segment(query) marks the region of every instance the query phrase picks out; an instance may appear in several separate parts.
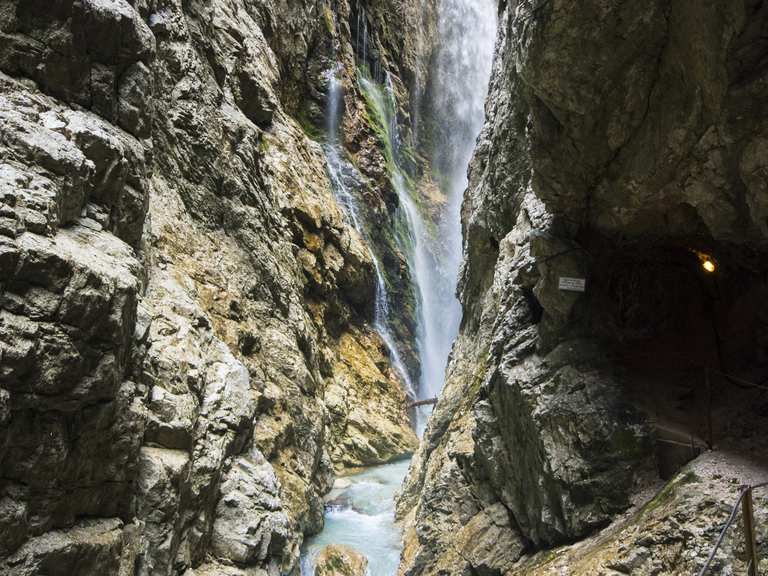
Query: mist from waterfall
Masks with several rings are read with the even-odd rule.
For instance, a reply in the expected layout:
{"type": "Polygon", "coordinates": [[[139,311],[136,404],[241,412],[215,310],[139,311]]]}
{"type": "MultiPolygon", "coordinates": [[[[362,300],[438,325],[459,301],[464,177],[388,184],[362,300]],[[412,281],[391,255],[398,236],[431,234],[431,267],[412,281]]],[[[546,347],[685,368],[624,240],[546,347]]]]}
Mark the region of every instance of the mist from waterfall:
{"type": "Polygon", "coordinates": [[[495,0],[440,0],[438,11],[439,48],[433,73],[433,85],[430,95],[433,114],[437,126],[433,162],[435,177],[447,199],[438,227],[434,253],[436,268],[433,274],[433,285],[421,290],[430,294],[423,304],[423,341],[422,376],[419,389],[421,397],[437,396],[443,388],[448,357],[461,320],[461,308],[455,294],[462,253],[460,212],[463,195],[468,183],[467,171],[477,139],[485,118],[484,109],[493,58],[497,16],[495,0]]]}
{"type": "Polygon", "coordinates": [[[400,249],[406,254],[418,302],[417,341],[421,372],[416,394],[420,400],[438,396],[443,387],[448,357],[461,320],[461,308],[455,294],[462,249],[460,210],[464,190],[467,186],[467,168],[484,121],[484,104],[491,70],[496,26],[496,10],[493,0],[442,0],[439,9],[438,30],[440,35],[430,102],[436,124],[434,128],[435,143],[433,163],[434,177],[446,199],[435,220],[429,217],[424,206],[429,200],[421,196],[402,165],[401,146],[397,121],[397,104],[390,76],[386,73],[383,87],[370,78],[364,67],[359,78],[360,85],[388,140],[390,178],[399,200],[398,217],[404,222],[409,234],[409,242],[400,244],[400,249]]]}
{"type": "MultiPolygon", "coordinates": [[[[421,399],[438,396],[443,387],[448,357],[461,320],[461,308],[455,293],[462,252],[460,210],[464,191],[468,184],[467,171],[477,138],[484,121],[484,106],[491,69],[496,28],[496,8],[494,0],[440,0],[438,11],[438,46],[431,72],[432,80],[428,93],[433,119],[433,178],[439,185],[445,201],[435,218],[429,218],[424,202],[402,163],[396,99],[389,73],[380,74],[379,66],[371,75],[367,60],[368,34],[364,10],[358,13],[356,48],[364,56],[358,78],[360,86],[383,129],[387,140],[390,179],[399,201],[397,218],[407,230],[407,239],[400,238],[399,247],[407,258],[417,302],[417,346],[420,363],[419,386],[413,386],[411,376],[404,366],[389,327],[391,313],[381,263],[371,250],[377,279],[375,326],[387,346],[393,363],[408,387],[408,392],[421,399]]],[[[329,139],[326,148],[329,172],[337,198],[360,234],[368,240],[354,197],[345,183],[345,172],[355,170],[345,159],[337,140],[340,117],[341,91],[336,69],[330,72],[327,118],[329,139]]],[[[426,93],[417,76],[415,90],[417,94],[426,93]]]]}
{"type": "MultiPolygon", "coordinates": [[[[440,312],[434,308],[434,295],[440,284],[438,273],[439,261],[436,257],[435,245],[436,237],[428,222],[424,218],[418,204],[414,185],[401,165],[401,145],[397,120],[397,103],[390,75],[386,73],[384,87],[377,83],[363,70],[359,75],[359,83],[373,112],[373,117],[378,121],[386,139],[390,181],[398,197],[398,208],[394,218],[407,230],[406,236],[397,236],[398,247],[406,257],[418,303],[417,328],[417,346],[421,367],[421,380],[415,391],[418,399],[426,398],[430,391],[424,385],[425,374],[435,365],[435,360],[431,354],[432,335],[429,331],[432,325],[429,320],[440,312]]],[[[419,433],[423,431],[426,420],[423,416],[424,408],[417,411],[416,426],[419,433]]]]}
{"type": "MultiPolygon", "coordinates": [[[[392,225],[398,250],[405,255],[417,303],[417,347],[421,368],[418,387],[414,387],[389,326],[398,310],[391,310],[381,263],[371,245],[367,228],[378,224],[364,221],[358,194],[368,183],[349,160],[338,138],[343,102],[340,67],[328,72],[327,140],[324,146],[329,177],[337,200],[350,222],[366,242],[376,274],[374,326],[387,347],[393,367],[399,372],[410,396],[423,399],[438,395],[442,388],[448,356],[460,323],[461,309],[454,295],[462,249],[459,211],[467,181],[467,169],[476,140],[484,120],[484,102],[489,78],[495,32],[495,9],[494,0],[441,0],[439,21],[440,47],[432,73],[437,75],[432,84],[434,119],[443,123],[437,131],[432,168],[446,200],[436,217],[430,200],[422,196],[403,159],[411,153],[401,141],[397,117],[398,104],[391,78],[376,61],[372,75],[367,60],[369,41],[364,11],[357,14],[356,49],[364,58],[357,77],[377,133],[382,137],[390,182],[399,200],[392,225]]],[[[313,575],[318,555],[326,544],[346,544],[363,553],[369,560],[368,574],[372,576],[393,576],[397,571],[401,550],[400,534],[394,518],[393,497],[407,470],[408,459],[371,469],[337,483],[325,511],[325,530],[305,541],[302,549],[301,574],[307,576],[313,575]]],[[[417,74],[413,91],[418,96],[427,93],[417,74]]],[[[416,416],[416,428],[421,434],[426,420],[422,413],[416,416]]],[[[419,119],[415,110],[411,127],[415,135],[419,131],[419,119]]]]}

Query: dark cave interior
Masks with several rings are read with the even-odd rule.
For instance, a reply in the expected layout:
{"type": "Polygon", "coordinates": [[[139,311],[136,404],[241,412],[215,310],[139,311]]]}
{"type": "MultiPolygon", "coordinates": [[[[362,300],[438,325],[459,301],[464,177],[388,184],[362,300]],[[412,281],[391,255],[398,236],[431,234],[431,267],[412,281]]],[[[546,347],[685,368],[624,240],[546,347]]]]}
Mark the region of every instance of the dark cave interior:
{"type": "Polygon", "coordinates": [[[579,308],[590,332],[603,342],[632,403],[646,413],[655,430],[657,441],[657,462],[660,475],[666,478],[704,449],[738,443],[741,439],[759,433],[760,421],[768,412],[768,261],[765,255],[739,247],[720,246],[704,250],[692,243],[675,243],[602,244],[602,250],[590,250],[591,261],[587,298],[579,308]]]}

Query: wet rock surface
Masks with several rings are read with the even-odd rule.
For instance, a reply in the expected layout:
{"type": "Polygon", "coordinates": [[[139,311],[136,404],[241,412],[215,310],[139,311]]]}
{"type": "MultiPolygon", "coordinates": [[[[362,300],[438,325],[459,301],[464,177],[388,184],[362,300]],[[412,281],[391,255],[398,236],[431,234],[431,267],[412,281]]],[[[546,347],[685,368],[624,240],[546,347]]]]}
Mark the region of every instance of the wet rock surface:
{"type": "Polygon", "coordinates": [[[2,222],[2,290],[0,312],[0,352],[4,410],[0,458],[2,465],[2,507],[9,512],[0,516],[2,554],[11,552],[29,538],[72,525],[81,517],[118,517],[130,511],[130,495],[144,423],[137,399],[141,391],[127,374],[140,289],[141,266],[130,246],[119,237],[133,238],[128,222],[141,227],[146,209],[146,187],[141,187],[147,171],[143,144],[94,115],[68,109],[22,83],[2,75],[3,147],[2,222]],[[117,215],[119,204],[126,210],[117,215]]]}
{"type": "MultiPolygon", "coordinates": [[[[322,528],[323,496],[331,487],[335,469],[387,461],[415,449],[402,383],[370,321],[374,282],[370,252],[333,198],[322,147],[314,140],[323,118],[301,118],[300,110],[324,107],[327,71],[336,65],[339,47],[346,78],[356,82],[350,5],[321,6],[325,18],[317,18],[314,3],[184,2],[160,0],[94,0],[45,2],[1,0],[0,11],[0,574],[296,574],[302,536],[322,528]]],[[[404,43],[377,49],[377,66],[391,71],[409,102],[402,75],[417,65],[412,51],[415,13],[386,24],[403,33],[404,43]]],[[[351,138],[371,142],[357,157],[372,164],[383,152],[364,116],[360,94],[349,88],[351,138]]],[[[389,213],[386,188],[367,176],[365,192],[389,213]]],[[[384,39],[385,9],[366,16],[368,30],[384,39]]]]}
{"type": "Polygon", "coordinates": [[[368,560],[363,556],[350,547],[341,545],[329,545],[321,551],[318,557],[315,572],[316,576],[364,576],[367,572],[368,560]]]}
{"type": "Polygon", "coordinates": [[[376,355],[376,349],[371,342],[352,335],[343,335],[339,343],[339,360],[334,369],[336,377],[325,390],[325,403],[329,411],[331,432],[332,436],[329,448],[332,460],[340,465],[351,468],[380,463],[402,454],[409,454],[417,448],[418,440],[412,431],[397,424],[403,408],[409,401],[398,379],[388,372],[388,367],[382,372],[379,366],[386,367],[385,358],[376,355]]]}
{"type": "MultiPolygon", "coordinates": [[[[419,92],[427,86],[436,31],[435,1],[314,2],[137,0],[0,0],[0,574],[296,575],[302,539],[323,527],[323,500],[338,470],[389,461],[416,448],[401,376],[373,324],[377,257],[397,318],[390,327],[411,378],[418,373],[417,302],[397,225],[399,208],[392,180],[393,140],[401,145],[399,160],[432,218],[445,203],[426,161],[419,92]],[[340,83],[342,118],[338,142],[370,229],[364,239],[334,197],[323,140],[331,76],[340,83]],[[387,119],[366,100],[387,89],[387,119]],[[380,87],[361,91],[363,76],[380,87]]],[[[487,110],[463,207],[464,261],[459,288],[464,315],[443,391],[400,497],[397,511],[406,529],[403,574],[681,573],[698,567],[741,469],[725,450],[700,457],[643,507],[637,497],[656,481],[659,431],[676,426],[695,447],[747,437],[760,427],[731,430],[718,408],[736,400],[726,377],[707,390],[718,430],[708,436],[701,417],[702,364],[760,381],[760,363],[768,354],[768,243],[766,73],[768,9],[760,1],[719,1],[694,6],[681,0],[500,3],[497,51],[487,110]],[[561,289],[563,278],[585,279],[585,291],[561,289]],[[716,263],[717,276],[700,272],[703,257],[716,263]]],[[[365,573],[365,560],[349,551],[328,551],[327,573],[365,573]]],[[[760,417],[765,411],[761,397],[738,398],[760,417]]]]}
{"type": "MultiPolygon", "coordinates": [[[[459,290],[465,315],[448,370],[447,382],[398,501],[398,515],[406,521],[403,574],[528,573],[531,563],[516,569],[518,558],[593,534],[632,506],[632,496],[656,476],[657,435],[665,416],[647,400],[658,392],[657,404],[680,402],[687,409],[686,438],[705,438],[700,412],[703,365],[711,363],[726,371],[754,374],[764,350],[762,337],[741,339],[732,319],[749,292],[764,293],[766,237],[753,201],[756,180],[743,177],[766,130],[765,113],[755,105],[766,89],[764,67],[755,64],[767,53],[757,30],[765,30],[765,6],[755,2],[717,3],[703,10],[667,0],[633,5],[621,3],[514,2],[502,5],[486,121],[470,170],[470,184],[463,203],[464,261],[459,290]],[[717,300],[694,252],[716,254],[728,296],[717,300]],[[673,399],[652,382],[673,383],[686,379],[687,400],[673,399]],[[559,289],[562,277],[586,279],[586,292],[559,289]]],[[[648,547],[648,558],[638,560],[637,574],[663,573],[674,564],[676,543],[698,519],[676,519],[670,508],[661,522],[675,535],[648,547]]],[[[575,556],[566,556],[551,573],[635,573],[634,564],[568,564],[575,556]]],[[[712,543],[710,532],[684,538],[702,550],[712,543]]],[[[762,335],[766,325],[741,318],[739,325],[762,335]]],[[[714,394],[725,404],[734,393],[721,382],[714,394]]],[[[697,553],[680,566],[697,567],[704,561],[697,553]]],[[[707,503],[719,510],[724,492],[707,503]]],[[[763,307],[753,301],[751,309],[761,316],[763,307]]]]}
{"type": "MultiPolygon", "coordinates": [[[[597,537],[591,537],[578,544],[535,555],[516,566],[510,574],[610,574],[614,573],[683,575],[697,572],[701,568],[729,515],[743,485],[764,482],[766,477],[765,466],[755,462],[755,454],[765,454],[765,446],[758,443],[736,448],[732,446],[703,455],[681,470],[669,483],[642,499],[642,503],[620,517],[597,537]]],[[[725,573],[745,570],[744,541],[739,518],[727,535],[711,566],[712,573],[725,573]]],[[[754,503],[758,520],[765,516],[767,501],[763,490],[755,490],[754,503]]],[[[763,528],[758,528],[758,542],[763,543],[765,536],[763,528]]]]}

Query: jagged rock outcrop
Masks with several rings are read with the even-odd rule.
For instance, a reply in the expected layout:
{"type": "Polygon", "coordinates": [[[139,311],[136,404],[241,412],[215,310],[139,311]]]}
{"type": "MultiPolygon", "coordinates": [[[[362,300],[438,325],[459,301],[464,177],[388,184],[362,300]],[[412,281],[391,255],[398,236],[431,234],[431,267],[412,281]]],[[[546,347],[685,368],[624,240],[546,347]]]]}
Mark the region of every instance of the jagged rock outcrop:
{"type": "Polygon", "coordinates": [[[68,567],[95,562],[89,555],[103,555],[103,562],[116,562],[120,555],[122,518],[130,517],[130,497],[144,425],[140,403],[141,389],[127,375],[140,288],[141,266],[128,242],[137,240],[146,209],[147,150],[139,141],[92,113],[68,108],[4,73],[0,78],[2,126],[2,278],[0,302],[0,376],[3,390],[0,444],[0,555],[5,557],[30,538],[40,537],[39,546],[24,546],[25,555],[0,565],[3,571],[30,575],[50,563],[65,573],[68,567]],[[68,541],[89,533],[98,534],[106,534],[79,548],[68,541]],[[109,526],[98,525],[101,517],[109,526]]]}
{"type": "Polygon", "coordinates": [[[330,426],[331,436],[328,447],[332,460],[340,467],[354,468],[373,464],[388,460],[398,453],[405,454],[416,450],[416,443],[412,431],[399,425],[402,409],[409,401],[400,381],[385,374],[389,368],[386,358],[380,354],[376,356],[376,346],[361,335],[343,334],[338,343],[338,360],[334,367],[334,378],[325,389],[324,402],[330,414],[330,426]]]}
{"type": "Polygon", "coordinates": [[[348,546],[338,545],[328,545],[320,553],[318,557],[315,572],[318,576],[365,576],[367,573],[368,561],[365,557],[348,546]]]}
{"type": "MultiPolygon", "coordinates": [[[[762,483],[766,477],[763,462],[755,461],[754,454],[766,453],[762,438],[755,438],[716,452],[709,452],[682,469],[667,485],[639,503],[599,534],[575,545],[539,553],[522,561],[510,573],[515,575],[578,574],[596,574],[627,573],[640,576],[655,574],[685,575],[697,572],[709,554],[731,512],[743,485],[762,483]]],[[[738,520],[727,532],[722,547],[716,552],[710,571],[715,574],[746,571],[743,533],[738,520]]],[[[768,510],[765,493],[755,489],[753,499],[756,514],[759,569],[765,566],[764,554],[765,530],[763,520],[768,510]]]]}
{"type": "MultiPolygon", "coordinates": [[[[705,6],[669,0],[642,3],[501,2],[496,57],[487,108],[487,119],[470,171],[470,185],[463,205],[464,263],[459,289],[464,315],[460,336],[454,345],[447,382],[397,505],[406,527],[402,574],[498,574],[510,571],[523,555],[584,537],[605,526],[631,505],[631,496],[655,474],[653,432],[681,380],[688,388],[686,429],[693,438],[706,436],[699,411],[704,364],[747,374],[764,354],[764,306],[752,297],[765,292],[766,235],[759,201],[763,160],[756,153],[768,129],[764,109],[757,104],[766,95],[766,6],[758,1],[718,2],[705,6]],[[696,252],[711,254],[718,262],[717,289],[699,266],[696,252]],[[560,277],[586,278],[586,293],[559,290],[560,277]],[[745,305],[756,314],[738,315],[745,305]]],[[[669,535],[652,553],[669,555],[679,538],[669,535]]],[[[579,564],[571,574],[610,573],[579,564]]],[[[704,559],[696,554],[685,566],[698,568],[704,559]]],[[[682,533],[688,530],[671,520],[665,526],[682,533]]],[[[714,391],[717,401],[728,402],[729,393],[714,391]]]]}
{"type": "MultiPolygon", "coordinates": [[[[335,468],[386,461],[416,448],[401,381],[371,323],[374,280],[370,251],[333,199],[322,147],[308,136],[323,120],[300,115],[306,109],[322,110],[328,83],[324,73],[337,64],[334,49],[343,49],[346,78],[355,80],[351,23],[363,9],[357,3],[185,2],[174,0],[57,0],[53,2],[0,0],[0,574],[295,574],[302,536],[322,527],[323,494],[330,489],[335,468]]],[[[414,58],[415,14],[406,11],[394,22],[381,7],[365,15],[379,68],[389,70],[407,98],[414,58]],[[404,42],[384,46],[377,38],[401,36],[404,42]]],[[[361,163],[375,164],[384,153],[363,113],[353,119],[355,138],[372,144],[354,151],[361,163]]],[[[365,192],[389,213],[388,190],[371,173],[365,192]]],[[[409,281],[394,254],[391,268],[404,292],[409,281]]],[[[365,111],[359,91],[348,91],[349,110],[365,111]]]]}

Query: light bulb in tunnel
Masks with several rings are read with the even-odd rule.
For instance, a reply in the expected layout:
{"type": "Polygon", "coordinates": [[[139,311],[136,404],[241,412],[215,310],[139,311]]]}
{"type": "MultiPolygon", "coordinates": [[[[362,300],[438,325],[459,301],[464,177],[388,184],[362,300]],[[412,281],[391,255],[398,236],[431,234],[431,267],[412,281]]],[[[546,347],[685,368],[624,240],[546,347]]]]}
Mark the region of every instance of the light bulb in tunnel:
{"type": "Polygon", "coordinates": [[[702,268],[706,273],[711,274],[715,272],[717,268],[717,264],[715,258],[708,254],[692,248],[689,250],[696,255],[702,268]]]}

